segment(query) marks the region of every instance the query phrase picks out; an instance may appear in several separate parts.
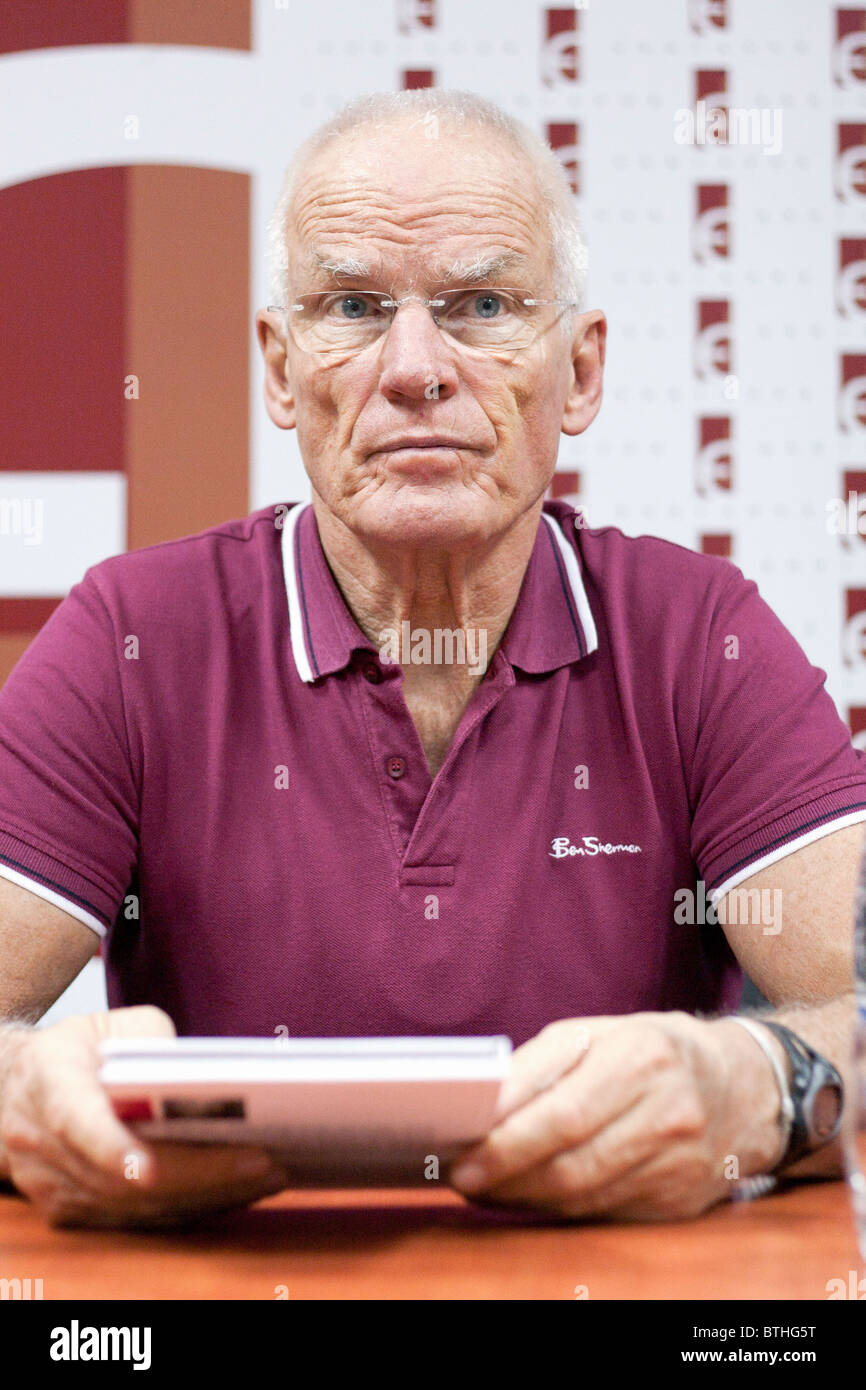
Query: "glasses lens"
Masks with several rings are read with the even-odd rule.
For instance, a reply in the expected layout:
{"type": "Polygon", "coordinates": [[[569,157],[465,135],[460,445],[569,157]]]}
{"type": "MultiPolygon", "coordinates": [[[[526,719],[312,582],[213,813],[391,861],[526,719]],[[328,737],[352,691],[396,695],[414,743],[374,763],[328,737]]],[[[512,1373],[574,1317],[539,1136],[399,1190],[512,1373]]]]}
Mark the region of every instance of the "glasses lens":
{"type": "MultiPolygon", "coordinates": [[[[461,345],[480,351],[508,350],[529,346],[546,325],[545,306],[526,305],[518,292],[484,287],[440,291],[431,305],[430,311],[440,329],[461,345]]],[[[306,351],[328,353],[352,353],[360,351],[375,341],[387,330],[395,309],[395,301],[387,294],[363,290],[322,292],[299,296],[290,307],[289,322],[297,345],[306,351]]]]}
{"type": "Polygon", "coordinates": [[[442,307],[433,308],[434,318],[441,329],[462,344],[471,348],[491,351],[528,346],[534,339],[541,326],[538,307],[526,305],[515,294],[498,289],[484,288],[470,290],[446,291],[436,296],[442,307]]]}
{"type": "Polygon", "coordinates": [[[369,292],[351,292],[344,291],[311,294],[299,297],[290,308],[289,321],[296,340],[301,347],[309,351],[330,352],[359,351],[377,338],[388,326],[390,315],[381,305],[390,297],[369,292]]]}

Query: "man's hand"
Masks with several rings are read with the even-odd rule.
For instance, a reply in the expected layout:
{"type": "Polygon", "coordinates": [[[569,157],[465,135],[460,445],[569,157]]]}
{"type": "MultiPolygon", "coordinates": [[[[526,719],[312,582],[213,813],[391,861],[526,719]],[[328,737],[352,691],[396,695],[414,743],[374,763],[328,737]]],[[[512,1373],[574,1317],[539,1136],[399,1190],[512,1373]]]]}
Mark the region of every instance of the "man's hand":
{"type": "Polygon", "coordinates": [[[2,1042],[12,1050],[0,1101],[0,1149],[5,1149],[11,1179],[42,1211],[53,1226],[168,1226],[205,1212],[247,1204],[286,1186],[286,1175],[260,1148],[143,1142],[116,1118],[98,1077],[100,1039],[111,1036],[174,1035],[172,1020],[157,1007],[141,1006],[70,1019],[43,1029],[23,1029],[5,1033],[2,1042]]]}
{"type": "Polygon", "coordinates": [[[647,1221],[693,1217],[732,1192],[732,1179],[765,1170],[779,1158],[779,1091],[770,1063],[746,1031],[730,1020],[702,1021],[680,1011],[557,1021],[514,1052],[512,1075],[504,1087],[494,1127],[483,1142],[462,1154],[448,1176],[455,1187],[478,1202],[536,1208],[567,1219],[588,1216],[647,1221]]]}

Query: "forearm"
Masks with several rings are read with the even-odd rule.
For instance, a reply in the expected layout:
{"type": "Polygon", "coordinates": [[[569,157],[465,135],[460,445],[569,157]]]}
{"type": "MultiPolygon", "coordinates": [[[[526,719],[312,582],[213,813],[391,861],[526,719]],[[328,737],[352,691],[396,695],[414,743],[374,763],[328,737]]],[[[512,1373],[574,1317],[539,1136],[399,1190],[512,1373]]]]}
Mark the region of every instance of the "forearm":
{"type": "MultiPolygon", "coordinates": [[[[853,1032],[856,1007],[853,992],[821,1004],[787,1004],[771,1010],[751,1010],[744,1015],[759,1022],[763,1018],[784,1025],[834,1064],[843,1079],[846,1107],[854,1103],[857,1091],[853,1062],[853,1032]]],[[[779,1104],[778,1083],[770,1063],[756,1042],[738,1025],[727,1019],[715,1021],[713,1027],[727,1029],[729,1045],[737,1050],[741,1062],[736,1095],[741,1109],[740,1134],[751,1133],[749,1117],[755,1114],[766,1115],[768,1104],[772,1105],[778,1124],[779,1104]]],[[[838,1139],[784,1171],[786,1177],[839,1176],[843,1173],[842,1142],[838,1139]]],[[[786,1075],[790,1075],[787,1056],[779,1040],[766,1029],[765,1034],[786,1075]]],[[[760,1163],[771,1163],[769,1147],[763,1138],[752,1161],[752,1172],[760,1171],[760,1163]]]]}

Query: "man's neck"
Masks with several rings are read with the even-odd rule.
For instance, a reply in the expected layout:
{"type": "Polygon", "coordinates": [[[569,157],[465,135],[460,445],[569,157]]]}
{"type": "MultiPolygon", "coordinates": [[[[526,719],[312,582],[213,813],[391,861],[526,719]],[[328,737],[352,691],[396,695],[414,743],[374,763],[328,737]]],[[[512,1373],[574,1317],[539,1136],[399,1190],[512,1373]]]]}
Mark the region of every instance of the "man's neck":
{"type": "Polygon", "coordinates": [[[502,637],[516,602],[535,540],[542,502],[538,501],[505,532],[472,548],[410,550],[395,543],[369,545],[352,531],[318,498],[313,501],[322,547],[337,584],[359,627],[378,648],[394,650],[395,638],[399,645],[405,676],[409,676],[403,656],[408,638],[417,653],[408,664],[425,666],[422,634],[429,634],[431,655],[437,650],[435,635],[459,630],[467,634],[466,651],[470,654],[484,651],[488,665],[502,637]]]}

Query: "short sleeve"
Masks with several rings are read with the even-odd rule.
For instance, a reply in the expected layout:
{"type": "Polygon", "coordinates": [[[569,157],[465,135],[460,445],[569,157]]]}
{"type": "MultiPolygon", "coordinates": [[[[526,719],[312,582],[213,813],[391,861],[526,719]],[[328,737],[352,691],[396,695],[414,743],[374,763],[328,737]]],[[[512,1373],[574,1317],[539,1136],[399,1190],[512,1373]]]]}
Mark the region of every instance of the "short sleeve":
{"type": "Polygon", "coordinates": [[[123,654],[123,634],[116,634],[92,570],[59,605],[15,667],[0,693],[0,874],[47,898],[101,934],[112,924],[133,875],[137,857],[138,792],[130,754],[119,669],[123,654]]]}
{"type": "Polygon", "coordinates": [[[720,593],[709,627],[703,666],[697,736],[688,776],[692,815],[692,854],[714,903],[750,874],[843,825],[866,819],[866,754],[853,747],[850,735],[825,687],[826,673],[811,665],[802,649],[759,594],[756,586],[734,568],[720,593]]]}

